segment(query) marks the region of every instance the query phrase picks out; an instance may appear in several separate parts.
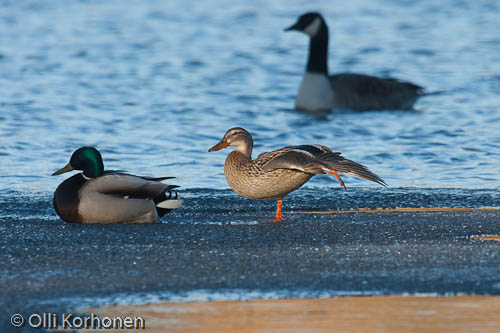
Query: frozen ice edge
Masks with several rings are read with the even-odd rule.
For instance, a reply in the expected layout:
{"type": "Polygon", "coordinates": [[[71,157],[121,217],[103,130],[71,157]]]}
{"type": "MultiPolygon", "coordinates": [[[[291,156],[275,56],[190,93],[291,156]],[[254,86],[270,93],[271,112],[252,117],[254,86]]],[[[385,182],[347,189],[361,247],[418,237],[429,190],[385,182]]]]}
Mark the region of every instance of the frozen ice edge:
{"type": "Polygon", "coordinates": [[[119,293],[107,296],[97,297],[91,297],[79,296],[46,300],[37,303],[40,305],[57,303],[64,304],[69,308],[74,310],[83,312],[90,307],[99,307],[113,305],[133,305],[152,304],[166,302],[197,302],[220,301],[236,301],[261,300],[286,299],[297,298],[322,298],[358,296],[405,296],[428,297],[453,296],[463,296],[469,294],[465,293],[446,292],[444,293],[431,292],[427,293],[407,293],[395,294],[387,290],[356,291],[334,290],[313,291],[309,290],[285,290],[265,291],[237,289],[214,291],[203,289],[181,292],[162,292],[140,293],[119,293]]]}

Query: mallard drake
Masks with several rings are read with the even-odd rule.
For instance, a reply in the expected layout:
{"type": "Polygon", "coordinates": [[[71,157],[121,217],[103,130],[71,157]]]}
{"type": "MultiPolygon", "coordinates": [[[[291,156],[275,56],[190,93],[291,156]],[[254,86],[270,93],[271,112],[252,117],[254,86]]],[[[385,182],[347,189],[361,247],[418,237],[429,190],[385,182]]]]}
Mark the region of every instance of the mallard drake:
{"type": "Polygon", "coordinates": [[[342,73],[330,76],[328,74],[327,56],[328,52],[328,28],[322,16],[318,13],[312,12],[300,16],[295,24],[285,29],[285,31],[298,31],[309,35],[310,39],[307,67],[296,98],[295,107],[301,110],[310,111],[329,110],[335,108],[340,108],[354,110],[378,110],[401,109],[411,109],[418,98],[424,95],[423,88],[415,84],[392,78],[381,78],[362,74],[342,73]]]}
{"type": "Polygon", "coordinates": [[[72,223],[157,223],[162,216],[181,205],[183,201],[178,199],[176,194],[172,200],[172,190],[178,186],[161,183],[161,181],[172,177],[151,178],[132,175],[119,171],[105,171],[101,155],[97,149],[92,147],[81,147],[72,154],[70,161],[66,166],[51,175],[57,175],[74,170],[84,171],[64,180],[57,188],[54,194],[53,202],[56,212],[64,221],[72,223]]]}
{"type": "Polygon", "coordinates": [[[340,152],[332,152],[328,147],[321,145],[307,145],[289,146],[273,151],[260,154],[256,159],[252,159],[253,140],[251,134],[243,128],[237,127],[228,130],[219,143],[209,149],[209,153],[233,145],[236,149],[228,155],[225,162],[224,171],[227,182],[234,191],[245,198],[256,200],[277,200],[276,218],[264,221],[283,221],[282,212],[282,201],[284,197],[307,182],[312,177],[318,174],[332,174],[345,189],[346,187],[338,172],[344,173],[369,180],[385,186],[387,185],[381,178],[362,165],[342,157],[340,152]]]}

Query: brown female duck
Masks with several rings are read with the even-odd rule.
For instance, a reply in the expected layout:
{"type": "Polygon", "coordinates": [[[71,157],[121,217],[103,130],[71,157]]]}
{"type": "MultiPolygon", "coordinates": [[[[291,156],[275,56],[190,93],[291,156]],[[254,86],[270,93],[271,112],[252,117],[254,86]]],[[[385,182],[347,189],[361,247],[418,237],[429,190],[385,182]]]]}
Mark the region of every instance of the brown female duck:
{"type": "Polygon", "coordinates": [[[256,200],[277,200],[276,218],[268,221],[284,221],[281,211],[283,198],[290,193],[304,184],[314,175],[327,173],[335,176],[342,186],[346,188],[344,183],[338,174],[340,172],[372,181],[385,186],[386,182],[362,165],[342,157],[340,152],[332,152],[328,147],[320,145],[309,145],[289,146],[273,151],[260,154],[256,159],[252,159],[253,139],[249,132],[242,128],[236,127],[228,130],[220,142],[211,148],[209,153],[230,146],[237,148],[229,154],[225,161],[224,172],[228,183],[233,190],[245,198],[256,200]]]}

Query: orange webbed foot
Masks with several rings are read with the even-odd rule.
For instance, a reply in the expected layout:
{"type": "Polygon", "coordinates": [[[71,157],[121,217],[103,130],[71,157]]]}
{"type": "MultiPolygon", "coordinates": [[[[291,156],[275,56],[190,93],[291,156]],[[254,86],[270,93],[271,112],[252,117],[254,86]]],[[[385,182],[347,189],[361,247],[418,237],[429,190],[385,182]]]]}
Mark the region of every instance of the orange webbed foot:
{"type": "Polygon", "coordinates": [[[281,222],[286,220],[282,217],[279,218],[269,219],[261,219],[257,220],[260,222],[281,222]]]}
{"type": "Polygon", "coordinates": [[[284,221],[284,218],[282,216],[282,200],[278,200],[277,203],[276,217],[274,219],[260,220],[258,221],[263,222],[279,222],[284,221]]]}

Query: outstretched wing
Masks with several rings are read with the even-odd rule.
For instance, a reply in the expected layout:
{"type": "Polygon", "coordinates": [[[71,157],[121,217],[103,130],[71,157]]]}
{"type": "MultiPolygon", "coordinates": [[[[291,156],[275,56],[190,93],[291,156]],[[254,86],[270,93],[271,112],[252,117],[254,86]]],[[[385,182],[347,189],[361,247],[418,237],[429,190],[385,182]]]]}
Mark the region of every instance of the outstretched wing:
{"type": "Polygon", "coordinates": [[[339,154],[337,155],[330,154],[326,154],[320,158],[321,164],[324,166],[323,171],[330,173],[334,173],[339,172],[343,173],[375,182],[383,186],[387,186],[384,180],[371,171],[365,166],[348,159],[346,159],[339,154]]]}
{"type": "Polygon", "coordinates": [[[264,171],[269,171],[279,169],[288,169],[297,170],[308,173],[317,174],[324,173],[321,165],[317,163],[319,157],[327,153],[335,155],[341,155],[337,152],[333,154],[327,147],[319,145],[300,145],[298,146],[289,146],[273,152],[267,153],[265,154],[274,154],[273,158],[269,159],[262,167],[264,171]]]}
{"type": "Polygon", "coordinates": [[[372,172],[366,167],[351,160],[345,159],[340,152],[333,152],[327,147],[320,145],[302,145],[298,146],[290,146],[273,152],[259,155],[269,159],[262,166],[263,171],[270,171],[278,169],[288,169],[297,170],[308,173],[315,174],[331,173],[341,181],[336,173],[339,172],[366,179],[380,184],[386,187],[386,183],[378,176],[372,172]]]}

